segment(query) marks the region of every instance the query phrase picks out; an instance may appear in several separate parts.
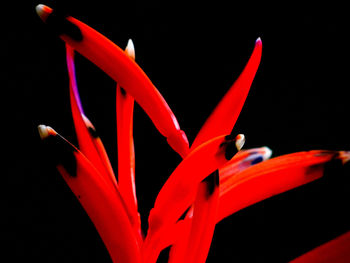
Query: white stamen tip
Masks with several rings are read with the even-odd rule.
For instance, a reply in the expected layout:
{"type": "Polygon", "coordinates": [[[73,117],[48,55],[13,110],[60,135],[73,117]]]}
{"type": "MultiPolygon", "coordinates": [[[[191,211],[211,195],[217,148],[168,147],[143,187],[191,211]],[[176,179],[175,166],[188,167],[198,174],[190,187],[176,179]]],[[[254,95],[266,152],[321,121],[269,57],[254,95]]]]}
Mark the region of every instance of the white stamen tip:
{"type": "Polygon", "coordinates": [[[36,11],[39,16],[40,16],[44,13],[43,12],[45,6],[42,4],[38,4],[35,8],[36,11]]]}
{"type": "Polygon", "coordinates": [[[129,39],[126,47],[125,51],[128,56],[134,60],[135,60],[135,50],[133,42],[131,39],[129,39]]]}
{"type": "Polygon", "coordinates": [[[41,19],[45,22],[48,17],[52,11],[52,9],[47,6],[42,4],[38,4],[35,8],[36,12],[41,19]]]}
{"type": "Polygon", "coordinates": [[[39,133],[41,139],[44,139],[48,137],[48,135],[49,137],[48,126],[44,125],[38,125],[38,129],[39,133]]]}
{"type": "Polygon", "coordinates": [[[270,159],[270,158],[272,155],[272,150],[268,147],[264,146],[266,147],[263,147],[263,151],[264,151],[263,157],[264,161],[270,159]]]}
{"type": "Polygon", "coordinates": [[[236,138],[236,140],[235,144],[238,151],[240,151],[242,148],[245,142],[245,138],[244,134],[238,134],[236,138]]]}
{"type": "Polygon", "coordinates": [[[339,157],[341,160],[343,164],[344,164],[350,161],[350,151],[340,151],[339,153],[339,157]]]}
{"type": "Polygon", "coordinates": [[[44,139],[51,135],[56,135],[57,133],[56,131],[49,126],[43,125],[38,125],[38,128],[39,134],[42,140],[43,139],[44,139]]]}

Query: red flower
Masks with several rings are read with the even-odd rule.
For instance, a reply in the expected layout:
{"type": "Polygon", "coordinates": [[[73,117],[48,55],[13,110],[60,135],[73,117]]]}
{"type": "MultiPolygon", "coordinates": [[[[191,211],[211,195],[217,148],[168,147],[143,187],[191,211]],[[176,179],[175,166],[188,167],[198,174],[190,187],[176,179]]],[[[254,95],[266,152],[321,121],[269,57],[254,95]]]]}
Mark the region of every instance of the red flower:
{"type": "Polygon", "coordinates": [[[270,159],[271,150],[265,147],[243,150],[244,135],[231,136],[231,132],[240,113],[259,65],[262,51],[262,40],[258,38],[251,56],[240,76],[231,87],[204,124],[190,147],[185,132],[181,130],[176,118],[167,103],[140,67],[136,64],[133,44],[130,40],[125,52],[106,38],[91,28],[72,17],[62,17],[47,6],[37,5],[37,11],[42,20],[52,27],[66,43],[68,69],[70,81],[70,96],[71,108],[79,145],[79,150],[47,125],[39,125],[40,135],[56,162],[57,168],[90,217],[104,242],[114,262],[140,262],[155,263],[162,249],[171,246],[169,262],[205,262],[210,246],[216,223],[230,215],[246,207],[277,194],[284,192],[322,177],[327,163],[339,160],[344,163],[350,159],[350,152],[318,150],[294,153],[270,159]],[[183,159],[167,180],[158,195],[148,219],[149,228],[147,233],[142,233],[135,188],[135,168],[133,136],[133,112],[134,102],[138,103],[148,115],[160,133],[166,138],[168,143],[183,159]],[[75,50],[89,59],[116,81],[118,160],[118,173],[116,177],[102,143],[93,125],[85,115],[80,100],[75,78],[74,55],[75,50]]]}

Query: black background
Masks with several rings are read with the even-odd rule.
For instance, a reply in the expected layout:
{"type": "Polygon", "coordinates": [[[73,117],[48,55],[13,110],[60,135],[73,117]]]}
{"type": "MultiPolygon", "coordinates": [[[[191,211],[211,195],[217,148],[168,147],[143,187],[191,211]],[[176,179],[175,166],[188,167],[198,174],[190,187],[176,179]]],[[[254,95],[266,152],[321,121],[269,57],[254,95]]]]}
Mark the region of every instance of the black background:
{"type": "MultiPolygon", "coordinates": [[[[118,3],[114,1],[46,1],[42,3],[72,15],[96,29],[124,49],[129,37],[133,39],[136,51],[136,60],[166,99],[191,142],[209,114],[242,70],[250,55],[257,37],[261,37],[263,42],[263,55],[261,64],[244,107],[233,132],[246,134],[246,148],[268,146],[273,150],[275,156],[297,151],[315,149],[350,150],[350,138],[348,93],[349,51],[347,38],[349,25],[344,7],[332,5],[264,5],[211,2],[194,5],[177,2],[118,3]]],[[[2,189],[4,194],[3,227],[2,235],[12,262],[35,260],[37,262],[109,262],[108,255],[92,224],[54,167],[50,166],[41,148],[36,126],[40,124],[49,125],[72,142],[76,143],[68,97],[68,81],[65,59],[64,43],[47,29],[35,13],[36,1],[24,1],[2,5],[1,72],[3,151],[5,155],[2,177],[2,189]]],[[[346,168],[328,171],[326,178],[262,202],[237,213],[217,225],[207,262],[285,262],[349,230],[349,216],[347,212],[349,204],[350,170],[346,168]]],[[[135,106],[134,130],[136,154],[136,176],[139,204],[144,222],[160,187],[181,160],[169,147],[140,108],[135,106]]],[[[100,70],[77,54],[76,62],[78,83],[85,112],[94,124],[104,143],[114,167],[116,167],[115,97],[114,82],[100,70]]]]}

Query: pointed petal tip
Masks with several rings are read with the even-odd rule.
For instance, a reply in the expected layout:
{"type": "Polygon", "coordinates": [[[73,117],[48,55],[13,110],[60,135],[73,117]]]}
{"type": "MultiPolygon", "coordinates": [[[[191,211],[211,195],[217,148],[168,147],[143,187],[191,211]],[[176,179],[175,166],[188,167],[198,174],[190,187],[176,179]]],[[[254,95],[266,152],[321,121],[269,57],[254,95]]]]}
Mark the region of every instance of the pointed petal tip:
{"type": "Polygon", "coordinates": [[[255,49],[257,49],[261,50],[262,48],[262,41],[260,37],[256,39],[255,44],[255,49]]]}
{"type": "Polygon", "coordinates": [[[127,47],[125,48],[132,47],[130,48],[134,49],[134,44],[132,39],[130,39],[132,38],[128,39],[127,47]]]}
{"type": "Polygon", "coordinates": [[[170,146],[183,158],[185,158],[189,153],[189,143],[185,132],[181,130],[178,130],[178,132],[171,135],[172,136],[167,137],[167,141],[170,146]]]}
{"type": "Polygon", "coordinates": [[[129,39],[126,47],[125,51],[128,56],[134,60],[135,60],[135,50],[134,45],[132,39],[129,39]]]}

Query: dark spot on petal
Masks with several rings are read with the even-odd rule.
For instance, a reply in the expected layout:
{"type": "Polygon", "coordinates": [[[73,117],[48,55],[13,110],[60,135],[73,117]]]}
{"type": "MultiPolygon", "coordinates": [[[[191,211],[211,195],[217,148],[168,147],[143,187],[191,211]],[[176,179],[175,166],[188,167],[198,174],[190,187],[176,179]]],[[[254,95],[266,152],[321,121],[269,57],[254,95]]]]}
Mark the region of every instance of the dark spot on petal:
{"type": "Polygon", "coordinates": [[[324,150],[319,152],[318,151],[315,155],[314,153],[314,156],[323,156],[332,155],[334,157],[338,156],[340,154],[336,151],[324,150]]]}
{"type": "Polygon", "coordinates": [[[64,34],[76,41],[82,41],[83,37],[83,36],[79,28],[79,27],[67,20],[67,15],[55,10],[47,17],[46,24],[50,27],[51,31],[59,35],[64,34]]]}
{"type": "Polygon", "coordinates": [[[306,175],[311,175],[318,172],[322,172],[323,174],[323,179],[321,180],[325,180],[330,183],[334,180],[334,182],[339,181],[340,177],[344,176],[346,169],[346,163],[344,167],[341,160],[336,158],[334,158],[329,161],[325,163],[318,164],[308,167],[306,171],[306,175]]]}
{"type": "Polygon", "coordinates": [[[121,94],[124,96],[126,96],[127,93],[126,92],[124,88],[120,87],[121,94]]]}
{"type": "Polygon", "coordinates": [[[95,138],[98,138],[99,137],[95,129],[95,128],[92,127],[88,127],[88,130],[91,136],[95,138]]]}
{"type": "Polygon", "coordinates": [[[75,177],[77,176],[77,170],[76,159],[74,153],[76,150],[72,145],[60,136],[56,135],[57,136],[50,136],[42,141],[44,150],[48,154],[46,158],[56,166],[61,164],[66,170],[70,176],[75,177]]]}
{"type": "Polygon", "coordinates": [[[231,160],[231,159],[238,151],[236,145],[236,136],[234,136],[231,134],[226,136],[225,137],[225,141],[219,145],[221,146],[219,147],[225,147],[225,157],[227,160],[231,160]]]}
{"type": "Polygon", "coordinates": [[[235,142],[229,142],[226,147],[225,152],[225,157],[227,160],[231,160],[232,158],[238,151],[236,147],[235,142]]]}
{"type": "Polygon", "coordinates": [[[209,197],[213,194],[215,190],[219,185],[219,172],[220,171],[216,170],[208,176],[202,181],[202,183],[206,183],[207,189],[207,196],[209,197]]]}
{"type": "Polygon", "coordinates": [[[305,175],[307,176],[311,176],[319,172],[324,173],[324,168],[325,164],[323,163],[319,164],[317,164],[307,167],[306,170],[305,175]]]}

